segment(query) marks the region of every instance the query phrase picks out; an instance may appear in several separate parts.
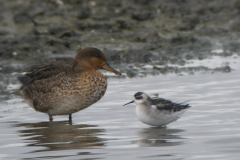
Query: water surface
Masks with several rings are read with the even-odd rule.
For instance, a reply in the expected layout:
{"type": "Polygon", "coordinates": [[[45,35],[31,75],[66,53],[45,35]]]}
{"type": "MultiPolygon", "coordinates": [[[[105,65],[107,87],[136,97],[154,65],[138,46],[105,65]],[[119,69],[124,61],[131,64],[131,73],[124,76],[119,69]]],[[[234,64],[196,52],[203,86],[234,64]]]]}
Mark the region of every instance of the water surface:
{"type": "Polygon", "coordinates": [[[240,118],[239,100],[240,94],[240,72],[238,70],[228,73],[202,74],[179,76],[172,74],[130,79],[109,79],[109,85],[106,94],[99,102],[80,112],[73,114],[73,123],[69,125],[67,116],[55,116],[53,122],[48,122],[48,116],[42,113],[36,112],[31,108],[18,96],[9,100],[1,102],[0,115],[0,159],[125,159],[219,159],[238,159],[240,155],[239,151],[240,149],[240,118]],[[133,94],[138,91],[143,91],[150,95],[158,93],[160,97],[172,100],[176,102],[190,101],[188,102],[192,107],[177,121],[168,125],[167,128],[157,128],[146,125],[137,120],[135,113],[135,105],[121,106],[133,99],[133,94]]]}

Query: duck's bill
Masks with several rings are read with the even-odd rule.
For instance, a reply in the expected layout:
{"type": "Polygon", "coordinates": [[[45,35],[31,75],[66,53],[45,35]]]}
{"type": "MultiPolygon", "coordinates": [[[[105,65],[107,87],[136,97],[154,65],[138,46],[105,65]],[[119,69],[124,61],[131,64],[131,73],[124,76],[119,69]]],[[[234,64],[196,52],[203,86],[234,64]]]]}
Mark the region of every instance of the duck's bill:
{"type": "Polygon", "coordinates": [[[124,106],[130,104],[130,103],[134,103],[134,100],[132,100],[132,101],[123,105],[124,106]]]}
{"type": "Polygon", "coordinates": [[[102,69],[104,69],[108,71],[112,72],[116,74],[121,75],[121,73],[115,69],[111,67],[108,63],[105,63],[102,67],[102,69]]]}

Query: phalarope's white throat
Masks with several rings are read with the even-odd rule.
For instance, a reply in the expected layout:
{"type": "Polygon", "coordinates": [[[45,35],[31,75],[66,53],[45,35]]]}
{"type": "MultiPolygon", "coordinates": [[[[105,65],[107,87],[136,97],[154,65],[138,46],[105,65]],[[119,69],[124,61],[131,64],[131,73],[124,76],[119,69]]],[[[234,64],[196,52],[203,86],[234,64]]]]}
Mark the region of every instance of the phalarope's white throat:
{"type": "Polygon", "coordinates": [[[183,105],[182,103],[178,104],[165,99],[156,97],[152,98],[150,97],[146,94],[142,92],[137,92],[134,96],[134,100],[124,105],[126,105],[131,103],[135,103],[137,104],[136,109],[136,114],[139,120],[144,123],[149,125],[156,126],[164,126],[180,118],[180,117],[187,109],[192,107],[187,104],[183,105]]]}

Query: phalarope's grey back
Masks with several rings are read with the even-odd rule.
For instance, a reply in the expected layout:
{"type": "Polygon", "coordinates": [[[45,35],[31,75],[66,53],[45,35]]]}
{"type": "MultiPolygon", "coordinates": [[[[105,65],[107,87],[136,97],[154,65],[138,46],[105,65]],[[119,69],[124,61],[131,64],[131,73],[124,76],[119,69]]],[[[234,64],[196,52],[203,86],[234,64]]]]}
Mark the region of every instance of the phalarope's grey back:
{"type": "Polygon", "coordinates": [[[142,92],[137,92],[134,96],[134,100],[124,105],[126,105],[131,103],[135,103],[137,104],[136,109],[136,114],[139,120],[144,123],[147,124],[154,126],[164,126],[180,118],[180,117],[187,109],[191,107],[189,104],[184,105],[180,103],[181,104],[174,103],[168,100],[161,98],[156,97],[152,98],[150,97],[146,94],[142,92]]]}

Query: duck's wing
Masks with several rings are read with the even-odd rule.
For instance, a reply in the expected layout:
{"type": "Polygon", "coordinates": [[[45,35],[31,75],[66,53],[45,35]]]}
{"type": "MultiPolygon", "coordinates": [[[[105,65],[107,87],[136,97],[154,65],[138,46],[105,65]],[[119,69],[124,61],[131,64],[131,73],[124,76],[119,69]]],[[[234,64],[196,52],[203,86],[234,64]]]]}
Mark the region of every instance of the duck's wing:
{"type": "Polygon", "coordinates": [[[67,73],[71,71],[73,64],[74,60],[71,58],[57,58],[53,60],[46,64],[42,65],[33,66],[25,75],[18,77],[18,80],[24,85],[22,86],[26,86],[32,83],[37,80],[45,79],[60,74],[61,72],[65,72],[67,73]]]}
{"type": "Polygon", "coordinates": [[[150,102],[152,106],[153,105],[157,107],[156,108],[159,110],[166,110],[176,112],[186,109],[192,107],[188,105],[190,104],[182,105],[182,103],[178,104],[179,103],[174,103],[168,100],[166,100],[162,98],[151,98],[150,102]]]}

